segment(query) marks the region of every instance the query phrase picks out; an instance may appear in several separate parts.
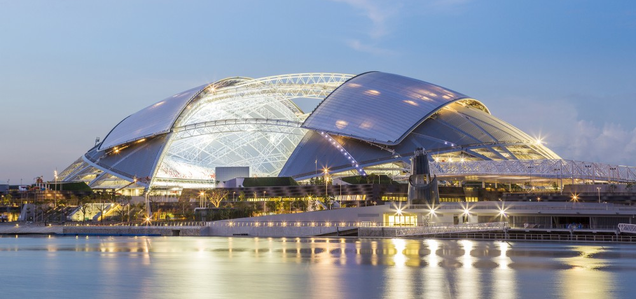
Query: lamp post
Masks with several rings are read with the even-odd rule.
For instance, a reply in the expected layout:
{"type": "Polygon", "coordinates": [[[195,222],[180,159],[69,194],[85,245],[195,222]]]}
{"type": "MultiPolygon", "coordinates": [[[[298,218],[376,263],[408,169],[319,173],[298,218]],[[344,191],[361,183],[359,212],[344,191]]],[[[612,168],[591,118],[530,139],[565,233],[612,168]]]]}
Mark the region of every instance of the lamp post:
{"type": "Polygon", "coordinates": [[[235,200],[235,196],[236,192],[234,190],[233,195],[233,203],[235,200]]]}
{"type": "Polygon", "coordinates": [[[598,203],[601,203],[600,192],[601,187],[596,187],[598,194],[598,203]]]}
{"type": "Polygon", "coordinates": [[[204,190],[203,192],[202,190],[200,193],[200,208],[203,208],[203,201],[205,194],[204,190]]]}
{"type": "Polygon", "coordinates": [[[266,191],[263,191],[263,203],[264,211],[268,210],[267,209],[266,203],[266,199],[265,197],[266,195],[266,191]]]}
{"type": "Polygon", "coordinates": [[[323,170],[324,174],[325,188],[325,204],[327,204],[328,198],[328,174],[329,170],[326,166],[323,170]]]}
{"type": "Polygon", "coordinates": [[[54,207],[56,210],[57,206],[57,194],[56,192],[58,188],[57,186],[58,174],[56,169],[54,172],[55,185],[54,190],[54,207]]]}

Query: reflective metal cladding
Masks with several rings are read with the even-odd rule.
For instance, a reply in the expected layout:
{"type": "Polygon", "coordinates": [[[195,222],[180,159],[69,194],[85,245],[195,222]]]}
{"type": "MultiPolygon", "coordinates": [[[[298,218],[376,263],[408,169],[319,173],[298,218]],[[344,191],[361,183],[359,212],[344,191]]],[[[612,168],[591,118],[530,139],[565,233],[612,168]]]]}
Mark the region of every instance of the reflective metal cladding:
{"type": "Polygon", "coordinates": [[[481,106],[480,109],[488,112],[484,105],[460,93],[426,82],[398,75],[380,72],[368,72],[357,76],[349,80],[328,96],[304,122],[303,127],[309,129],[318,130],[387,145],[396,145],[427,118],[444,106],[452,102],[464,99],[469,100],[472,105],[481,106]]]}
{"type": "Polygon", "coordinates": [[[517,160],[558,159],[559,157],[539,141],[511,125],[494,117],[482,103],[463,94],[426,82],[398,75],[379,72],[368,72],[356,76],[336,73],[298,73],[259,78],[231,77],[182,92],[147,107],[127,117],[114,127],[99,145],[92,148],[60,174],[64,181],[83,181],[96,189],[144,188],[213,188],[225,177],[217,175],[216,170],[225,167],[249,167],[249,175],[263,177],[286,176],[302,179],[323,175],[323,169],[339,176],[377,174],[391,174],[395,178],[404,178],[410,157],[416,148],[425,148],[434,160],[444,161],[517,160]],[[295,102],[296,98],[321,102],[313,112],[305,113],[295,102]]]}
{"type": "Polygon", "coordinates": [[[123,120],[106,136],[104,140],[99,146],[98,150],[104,150],[129,142],[147,137],[169,132],[174,122],[188,102],[208,84],[206,84],[174,95],[145,108],[129,116],[123,120]]]}

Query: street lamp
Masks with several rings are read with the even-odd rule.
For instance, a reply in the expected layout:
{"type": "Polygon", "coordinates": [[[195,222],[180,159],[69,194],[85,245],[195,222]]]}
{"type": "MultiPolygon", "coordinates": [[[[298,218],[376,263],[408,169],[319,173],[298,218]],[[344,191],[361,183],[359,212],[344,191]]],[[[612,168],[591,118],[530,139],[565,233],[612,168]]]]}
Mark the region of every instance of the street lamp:
{"type": "Polygon", "coordinates": [[[58,174],[56,169],[54,172],[55,185],[54,190],[54,207],[56,210],[57,206],[57,194],[56,192],[58,188],[57,186],[58,174]]]}
{"type": "Polygon", "coordinates": [[[263,209],[265,212],[267,208],[266,203],[266,191],[263,191],[263,209]]]}
{"type": "Polygon", "coordinates": [[[598,203],[601,203],[600,192],[601,187],[596,187],[598,194],[598,203]]]}
{"type": "Polygon", "coordinates": [[[236,192],[234,190],[233,195],[233,201],[235,201],[235,196],[236,192]]]}
{"type": "Polygon", "coordinates": [[[203,208],[203,201],[205,193],[206,192],[202,191],[200,193],[200,207],[203,208]]]}
{"type": "Polygon", "coordinates": [[[329,168],[326,167],[324,168],[323,169],[325,184],[325,204],[327,204],[328,198],[328,180],[329,168]]]}

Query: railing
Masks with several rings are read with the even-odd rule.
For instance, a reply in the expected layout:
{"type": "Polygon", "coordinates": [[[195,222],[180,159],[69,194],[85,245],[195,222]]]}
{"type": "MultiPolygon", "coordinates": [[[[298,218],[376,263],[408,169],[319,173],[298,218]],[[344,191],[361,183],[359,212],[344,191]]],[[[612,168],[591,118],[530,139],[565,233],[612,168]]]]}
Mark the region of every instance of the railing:
{"type": "Polygon", "coordinates": [[[581,242],[636,242],[636,236],[610,235],[582,234],[530,234],[500,233],[475,232],[475,233],[442,234],[434,236],[443,239],[477,239],[515,241],[547,241],[545,242],[554,241],[581,242]]]}
{"type": "Polygon", "coordinates": [[[598,181],[621,182],[636,182],[636,167],[559,159],[542,159],[540,160],[518,160],[496,161],[476,161],[454,162],[430,162],[431,174],[435,174],[439,177],[463,175],[499,175],[504,174],[511,175],[530,176],[559,179],[580,179],[598,181]]]}
{"type": "Polygon", "coordinates": [[[618,229],[619,229],[621,233],[636,233],[636,224],[633,224],[622,223],[618,224],[618,229]]]}
{"type": "Polygon", "coordinates": [[[385,225],[381,222],[365,222],[361,221],[357,222],[343,221],[217,221],[215,222],[210,222],[208,226],[218,226],[241,227],[346,227],[354,228],[361,227],[381,227],[385,225]]]}
{"type": "Polygon", "coordinates": [[[116,227],[123,227],[127,226],[132,227],[141,227],[145,226],[156,227],[185,227],[192,226],[197,227],[207,226],[209,222],[197,221],[181,221],[177,222],[129,222],[109,223],[105,223],[93,222],[89,223],[81,222],[67,222],[62,225],[71,227],[78,226],[103,227],[113,226],[116,227]]]}
{"type": "Polygon", "coordinates": [[[405,236],[428,235],[456,233],[476,232],[483,231],[502,231],[509,227],[507,222],[492,222],[488,223],[463,224],[455,225],[433,226],[427,226],[408,228],[398,228],[395,236],[405,236]]]}
{"type": "Polygon", "coordinates": [[[506,209],[507,211],[520,210],[609,210],[632,211],[636,212],[636,206],[627,206],[604,203],[581,203],[575,202],[553,203],[532,203],[510,202],[478,202],[474,203],[446,203],[438,204],[433,206],[429,204],[412,204],[405,209],[423,209],[427,210],[431,209],[440,210],[448,210],[465,209],[474,210],[497,209],[506,209]]]}

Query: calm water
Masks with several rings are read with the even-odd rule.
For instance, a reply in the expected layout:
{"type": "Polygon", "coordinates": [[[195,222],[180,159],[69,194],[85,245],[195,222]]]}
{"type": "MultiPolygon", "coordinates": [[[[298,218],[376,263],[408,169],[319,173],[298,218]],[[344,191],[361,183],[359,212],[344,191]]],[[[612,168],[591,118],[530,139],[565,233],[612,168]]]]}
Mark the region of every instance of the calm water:
{"type": "Polygon", "coordinates": [[[605,245],[474,241],[383,239],[330,239],[324,238],[298,239],[187,237],[18,237],[0,237],[0,297],[5,298],[271,298],[409,298],[415,297],[438,298],[634,298],[636,294],[636,245],[605,245]]]}

